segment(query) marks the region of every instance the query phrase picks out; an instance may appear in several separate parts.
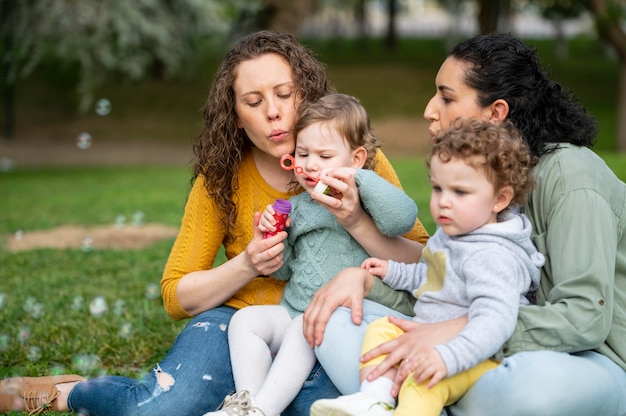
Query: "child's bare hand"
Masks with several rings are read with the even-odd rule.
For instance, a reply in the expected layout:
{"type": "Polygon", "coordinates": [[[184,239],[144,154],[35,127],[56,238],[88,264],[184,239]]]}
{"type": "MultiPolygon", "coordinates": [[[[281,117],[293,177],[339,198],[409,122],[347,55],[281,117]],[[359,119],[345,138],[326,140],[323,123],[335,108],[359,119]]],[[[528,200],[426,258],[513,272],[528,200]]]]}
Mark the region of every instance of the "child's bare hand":
{"type": "Polygon", "coordinates": [[[275,224],[276,226],[276,221],[274,217],[275,211],[272,205],[268,204],[265,209],[261,214],[261,219],[260,217],[258,228],[263,233],[270,232],[274,232],[276,229],[275,224]]]}
{"type": "Polygon", "coordinates": [[[372,257],[367,259],[362,263],[361,268],[369,272],[370,274],[381,277],[383,280],[387,274],[388,270],[388,261],[372,257]]]}
{"type": "Polygon", "coordinates": [[[432,348],[426,352],[418,355],[412,359],[414,368],[414,374],[413,376],[416,383],[420,384],[430,379],[426,387],[431,388],[448,375],[447,368],[440,354],[436,349],[432,348]]]}

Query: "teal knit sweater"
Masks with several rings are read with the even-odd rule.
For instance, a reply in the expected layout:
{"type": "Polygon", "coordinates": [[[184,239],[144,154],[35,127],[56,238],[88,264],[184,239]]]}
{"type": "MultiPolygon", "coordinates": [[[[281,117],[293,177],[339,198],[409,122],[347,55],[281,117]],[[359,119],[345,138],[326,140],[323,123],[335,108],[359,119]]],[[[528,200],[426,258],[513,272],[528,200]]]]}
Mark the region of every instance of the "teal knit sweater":
{"type": "MultiPolygon", "coordinates": [[[[308,193],[304,192],[289,199],[292,204],[291,223],[285,243],[284,264],[272,277],[287,281],[281,303],[293,317],[303,312],[310,301],[315,292],[342,270],[349,267],[359,266],[369,255],[347,231],[340,226],[333,214],[312,199],[308,193]]],[[[382,234],[393,237],[405,234],[413,227],[417,216],[417,207],[413,200],[400,189],[391,184],[371,170],[359,169],[355,176],[362,207],[372,218],[382,234]]]]}

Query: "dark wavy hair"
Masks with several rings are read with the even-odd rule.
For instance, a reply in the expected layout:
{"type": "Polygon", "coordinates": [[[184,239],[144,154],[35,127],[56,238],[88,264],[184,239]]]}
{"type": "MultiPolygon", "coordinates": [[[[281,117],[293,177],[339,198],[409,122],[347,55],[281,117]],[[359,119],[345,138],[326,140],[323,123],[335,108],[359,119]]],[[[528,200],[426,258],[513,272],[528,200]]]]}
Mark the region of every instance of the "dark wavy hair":
{"type": "Polygon", "coordinates": [[[240,39],[225,56],[216,73],[206,102],[203,108],[204,123],[200,134],[193,147],[195,157],[194,161],[192,183],[200,175],[205,177],[205,186],[208,193],[222,213],[224,221],[228,231],[232,230],[236,216],[236,206],[232,198],[234,190],[238,188],[238,178],[239,166],[244,154],[252,149],[253,144],[242,129],[238,129],[233,86],[236,68],[241,62],[257,58],[266,54],[276,54],[282,56],[291,67],[296,85],[296,96],[304,102],[312,101],[334,91],[326,72],[326,66],[317,60],[313,52],[304,46],[293,35],[271,31],[259,31],[240,39]]]}
{"type": "Polygon", "coordinates": [[[536,159],[532,154],[527,143],[522,138],[517,128],[509,121],[497,124],[472,118],[468,119],[458,118],[451,123],[450,127],[439,131],[434,139],[432,148],[426,159],[426,168],[430,172],[432,156],[438,156],[445,164],[453,158],[463,160],[474,168],[484,170],[487,178],[497,192],[505,186],[510,186],[514,193],[512,202],[522,207],[526,202],[528,194],[532,189],[534,184],[532,172],[536,159]]]}
{"type": "Polygon", "coordinates": [[[536,51],[511,35],[505,34],[488,34],[474,37],[457,44],[449,56],[466,64],[465,84],[477,91],[479,106],[486,107],[498,99],[504,99],[509,105],[508,118],[520,131],[535,156],[540,157],[555,147],[546,147],[546,143],[570,143],[578,146],[593,147],[597,132],[597,122],[576,99],[571,93],[564,91],[561,85],[551,79],[545,69],[540,65],[536,51]]]}

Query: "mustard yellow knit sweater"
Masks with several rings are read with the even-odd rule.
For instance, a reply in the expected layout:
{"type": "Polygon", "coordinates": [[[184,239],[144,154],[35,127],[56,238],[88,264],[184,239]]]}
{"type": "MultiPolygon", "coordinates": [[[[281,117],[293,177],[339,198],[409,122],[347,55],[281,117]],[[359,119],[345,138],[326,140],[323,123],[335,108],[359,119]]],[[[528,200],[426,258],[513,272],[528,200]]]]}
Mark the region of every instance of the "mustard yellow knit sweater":
{"type": "MultiPolygon", "coordinates": [[[[163,300],[166,311],[173,319],[188,318],[192,316],[181,307],[177,294],[177,285],[181,278],[192,271],[207,270],[213,267],[219,248],[224,245],[227,260],[232,258],[244,250],[253,237],[253,221],[254,213],[262,210],[278,198],[288,199],[290,195],[276,190],[266,183],[256,168],[251,153],[247,153],[241,162],[239,176],[239,189],[235,191],[234,200],[237,205],[237,212],[235,236],[230,243],[225,243],[226,232],[217,208],[208,195],[204,186],[205,177],[198,177],[192,188],[187,201],[180,229],[166,264],[161,282],[163,300]]],[[[239,308],[252,305],[279,303],[285,282],[269,278],[256,278],[238,291],[224,304],[239,308]]],[[[399,181],[393,168],[383,153],[379,151],[375,172],[390,182],[400,187],[399,181]]],[[[425,243],[429,236],[418,218],[415,225],[405,237],[425,243]]]]}

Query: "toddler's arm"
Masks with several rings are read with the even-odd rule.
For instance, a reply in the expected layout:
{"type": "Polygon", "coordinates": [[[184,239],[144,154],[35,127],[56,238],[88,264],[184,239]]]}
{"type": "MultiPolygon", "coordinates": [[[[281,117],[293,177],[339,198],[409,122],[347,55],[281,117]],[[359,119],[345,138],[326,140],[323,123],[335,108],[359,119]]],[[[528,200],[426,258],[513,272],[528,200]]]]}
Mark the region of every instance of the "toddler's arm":
{"type": "Polygon", "coordinates": [[[388,270],[388,261],[372,257],[367,259],[362,263],[361,268],[367,271],[373,275],[378,276],[383,280],[387,274],[388,270]]]}

